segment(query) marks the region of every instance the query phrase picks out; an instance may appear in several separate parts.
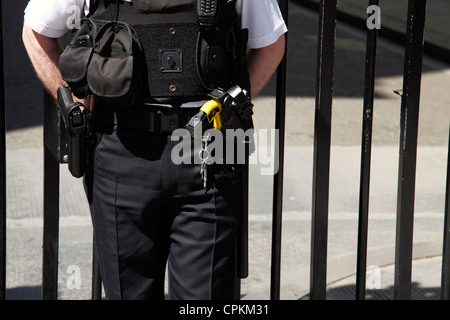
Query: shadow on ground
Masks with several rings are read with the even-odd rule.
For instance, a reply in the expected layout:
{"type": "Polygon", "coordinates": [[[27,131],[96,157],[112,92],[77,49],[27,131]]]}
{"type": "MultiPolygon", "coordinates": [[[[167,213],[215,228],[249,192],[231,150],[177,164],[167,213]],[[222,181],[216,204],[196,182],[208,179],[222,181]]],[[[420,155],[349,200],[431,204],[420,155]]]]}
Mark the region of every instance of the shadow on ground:
{"type": "Polygon", "coordinates": [[[9,300],[40,300],[41,298],[41,293],[42,287],[40,286],[28,286],[26,287],[19,287],[11,288],[6,290],[6,299],[9,300]]]}

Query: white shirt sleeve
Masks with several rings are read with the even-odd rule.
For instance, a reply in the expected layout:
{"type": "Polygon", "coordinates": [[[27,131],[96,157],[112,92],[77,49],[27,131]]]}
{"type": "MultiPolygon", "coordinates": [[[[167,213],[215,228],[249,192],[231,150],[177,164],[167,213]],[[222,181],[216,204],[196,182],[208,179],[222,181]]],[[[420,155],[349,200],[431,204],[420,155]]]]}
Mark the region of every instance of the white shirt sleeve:
{"type": "Polygon", "coordinates": [[[241,16],[242,24],[242,28],[247,28],[249,31],[249,36],[248,47],[254,49],[264,47],[272,44],[278,40],[281,35],[287,32],[287,28],[276,0],[237,0],[236,7],[241,16]]]}
{"type": "MultiPolygon", "coordinates": [[[[48,37],[57,38],[61,37],[71,28],[74,17],[80,16],[82,10],[88,11],[89,5],[89,1],[81,0],[30,0],[25,10],[25,22],[36,32],[48,37]]],[[[287,29],[276,0],[237,0],[237,8],[242,20],[242,27],[249,29],[249,37],[248,48],[261,48],[273,44],[287,29]]]]}
{"type": "Polygon", "coordinates": [[[64,35],[70,28],[74,26],[73,22],[76,17],[80,17],[84,6],[85,0],[30,0],[25,10],[24,20],[34,31],[45,36],[53,38],[58,38],[64,35]]]}

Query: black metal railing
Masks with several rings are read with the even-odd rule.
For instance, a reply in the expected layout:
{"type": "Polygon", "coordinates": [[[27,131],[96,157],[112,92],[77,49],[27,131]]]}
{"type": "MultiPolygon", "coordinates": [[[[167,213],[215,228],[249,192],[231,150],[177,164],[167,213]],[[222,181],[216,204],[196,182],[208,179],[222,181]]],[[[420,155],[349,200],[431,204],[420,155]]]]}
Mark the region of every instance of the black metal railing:
{"type": "MultiPolygon", "coordinates": [[[[317,10],[319,16],[313,164],[311,242],[310,283],[310,300],[326,299],[327,276],[328,228],[331,136],[336,33],[338,10],[337,0],[296,0],[295,2],[317,10]]],[[[426,7],[426,0],[409,0],[405,37],[404,72],[400,120],[400,129],[396,241],[395,246],[394,299],[411,299],[411,280],[414,216],[415,181],[419,116],[426,7]]],[[[59,162],[57,134],[59,117],[52,99],[45,93],[44,98],[44,213],[42,283],[42,299],[57,299],[59,216],[59,162]]],[[[374,109],[378,30],[370,27],[367,31],[361,147],[361,157],[356,274],[356,300],[366,299],[367,248],[369,209],[372,138],[372,124],[374,109]]],[[[272,235],[271,278],[270,299],[280,300],[283,205],[284,157],[287,73],[288,58],[286,53],[276,73],[276,112],[275,127],[279,132],[279,169],[274,176],[272,235]]],[[[3,73],[3,67],[0,72],[0,97],[1,101],[0,128],[0,299],[5,299],[6,276],[6,184],[5,107],[3,73]]],[[[450,300],[450,157],[448,155],[442,264],[441,299],[450,300]]],[[[94,242],[92,277],[92,299],[101,299],[101,284],[94,242]]],[[[248,239],[245,224],[241,241],[244,248],[240,263],[240,274],[246,275],[248,271],[246,256],[247,248],[245,243],[248,239]]],[[[280,8],[288,24],[290,0],[279,0],[280,8]]],[[[0,41],[0,61],[3,61],[3,37],[0,41]]],[[[379,0],[369,0],[368,5],[379,6],[379,0]]]]}
{"type": "Polygon", "coordinates": [[[418,126],[422,71],[422,66],[424,43],[424,35],[426,8],[426,0],[409,1],[405,51],[404,80],[402,95],[401,116],[400,150],[398,184],[397,221],[395,265],[394,299],[407,299],[411,297],[411,285],[413,242],[414,209],[416,166],[418,135],[418,126]]]}
{"type": "Polygon", "coordinates": [[[3,64],[4,58],[3,51],[3,28],[2,9],[2,5],[0,1],[0,83],[0,157],[0,300],[5,300],[6,284],[6,118],[5,94],[4,75],[4,69],[3,64]]]}
{"type": "MultiPolygon", "coordinates": [[[[285,54],[277,70],[276,77],[277,81],[276,88],[276,110],[275,129],[279,131],[279,143],[281,147],[278,155],[279,170],[274,174],[273,185],[273,210],[272,233],[271,277],[271,291],[270,295],[271,299],[276,300],[280,299],[281,277],[281,251],[282,229],[283,194],[284,166],[284,156],[286,108],[286,99],[287,57],[288,37],[286,34],[286,49],[285,54]]],[[[288,25],[289,1],[279,1],[280,8],[287,25],[288,25]]]]}
{"type": "MultiPolygon", "coordinates": [[[[362,300],[365,298],[367,258],[368,221],[369,219],[369,200],[371,165],[372,135],[374,104],[376,69],[376,59],[378,36],[378,28],[373,28],[367,30],[366,53],[365,75],[364,92],[364,100],[362,126],[361,159],[360,191],[359,206],[358,231],[357,263],[356,274],[356,300],[362,300]]],[[[368,5],[379,5],[379,0],[371,0],[368,5]]]]}
{"type": "Polygon", "coordinates": [[[314,141],[312,207],[311,250],[310,299],[325,299],[326,290],[327,251],[328,229],[329,177],[331,138],[333,88],[335,53],[337,0],[320,1],[319,16],[319,22],[317,68],[316,102],[314,131],[314,141]]]}

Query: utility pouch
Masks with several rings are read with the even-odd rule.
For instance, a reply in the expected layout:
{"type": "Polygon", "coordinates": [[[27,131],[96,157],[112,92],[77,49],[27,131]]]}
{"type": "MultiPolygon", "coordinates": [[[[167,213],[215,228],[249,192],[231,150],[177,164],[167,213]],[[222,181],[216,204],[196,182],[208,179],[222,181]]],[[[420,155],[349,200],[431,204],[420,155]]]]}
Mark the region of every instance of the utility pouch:
{"type": "MultiPolygon", "coordinates": [[[[227,2],[217,11],[214,24],[200,25],[198,44],[197,63],[198,73],[202,80],[204,86],[210,90],[221,87],[219,88],[229,89],[235,82],[233,60],[236,54],[237,42],[236,36],[234,28],[234,19],[238,19],[234,9],[234,2],[227,2]]],[[[199,15],[199,22],[201,20],[199,15]]]]}
{"type": "Polygon", "coordinates": [[[81,21],[80,28],[75,33],[70,43],[64,50],[59,59],[59,66],[61,73],[62,79],[67,82],[76,98],[84,99],[88,94],[87,71],[93,52],[93,45],[97,30],[97,26],[89,19],[82,19],[81,21]]]}
{"type": "MultiPolygon", "coordinates": [[[[214,25],[201,24],[202,18],[199,13],[200,29],[197,59],[198,73],[202,80],[204,86],[210,90],[217,88],[221,88],[227,90],[234,85],[238,85],[250,92],[249,80],[246,63],[248,34],[248,29],[241,29],[240,20],[235,8],[235,0],[223,2],[217,10],[214,25]]],[[[209,2],[207,0],[200,2],[209,2]]]]}
{"type": "Polygon", "coordinates": [[[97,98],[106,102],[111,106],[120,107],[126,107],[132,105],[141,92],[143,85],[142,69],[145,69],[145,62],[143,62],[143,56],[140,42],[135,31],[129,24],[118,21],[114,21],[104,24],[98,31],[96,36],[93,54],[87,73],[87,78],[90,90],[97,98]]]}

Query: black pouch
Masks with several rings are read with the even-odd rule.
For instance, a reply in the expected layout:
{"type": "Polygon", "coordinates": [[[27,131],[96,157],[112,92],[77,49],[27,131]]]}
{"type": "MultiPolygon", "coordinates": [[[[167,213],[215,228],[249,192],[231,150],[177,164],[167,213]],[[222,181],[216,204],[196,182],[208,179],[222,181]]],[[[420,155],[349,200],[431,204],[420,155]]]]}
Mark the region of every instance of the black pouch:
{"type": "Polygon", "coordinates": [[[93,52],[93,46],[97,31],[97,26],[89,19],[82,19],[81,21],[80,28],[74,34],[70,43],[64,50],[59,59],[59,66],[61,74],[63,80],[67,82],[75,96],[81,99],[86,98],[88,94],[87,73],[88,68],[93,52]]]}
{"type": "Polygon", "coordinates": [[[87,76],[90,91],[99,99],[104,101],[109,105],[116,107],[126,107],[132,105],[141,92],[143,87],[143,83],[142,70],[146,68],[144,63],[142,63],[143,55],[140,42],[134,29],[126,23],[118,21],[113,21],[105,24],[98,31],[96,36],[93,55],[88,69],[87,76]]]}
{"type": "Polygon", "coordinates": [[[213,26],[202,26],[199,33],[197,60],[198,72],[205,86],[211,90],[218,88],[226,89],[230,88],[234,85],[238,85],[250,92],[249,78],[246,65],[248,34],[248,29],[241,29],[240,19],[236,10],[236,5],[234,0],[230,0],[223,4],[218,11],[217,16],[217,20],[213,26]]]}
{"type": "Polygon", "coordinates": [[[198,50],[197,57],[197,65],[198,73],[202,80],[204,86],[209,89],[220,88],[227,89],[231,87],[235,82],[233,63],[234,56],[236,53],[236,40],[234,30],[234,20],[237,16],[235,9],[235,3],[231,1],[224,4],[218,11],[215,24],[211,26],[201,26],[197,46],[198,50]]]}

